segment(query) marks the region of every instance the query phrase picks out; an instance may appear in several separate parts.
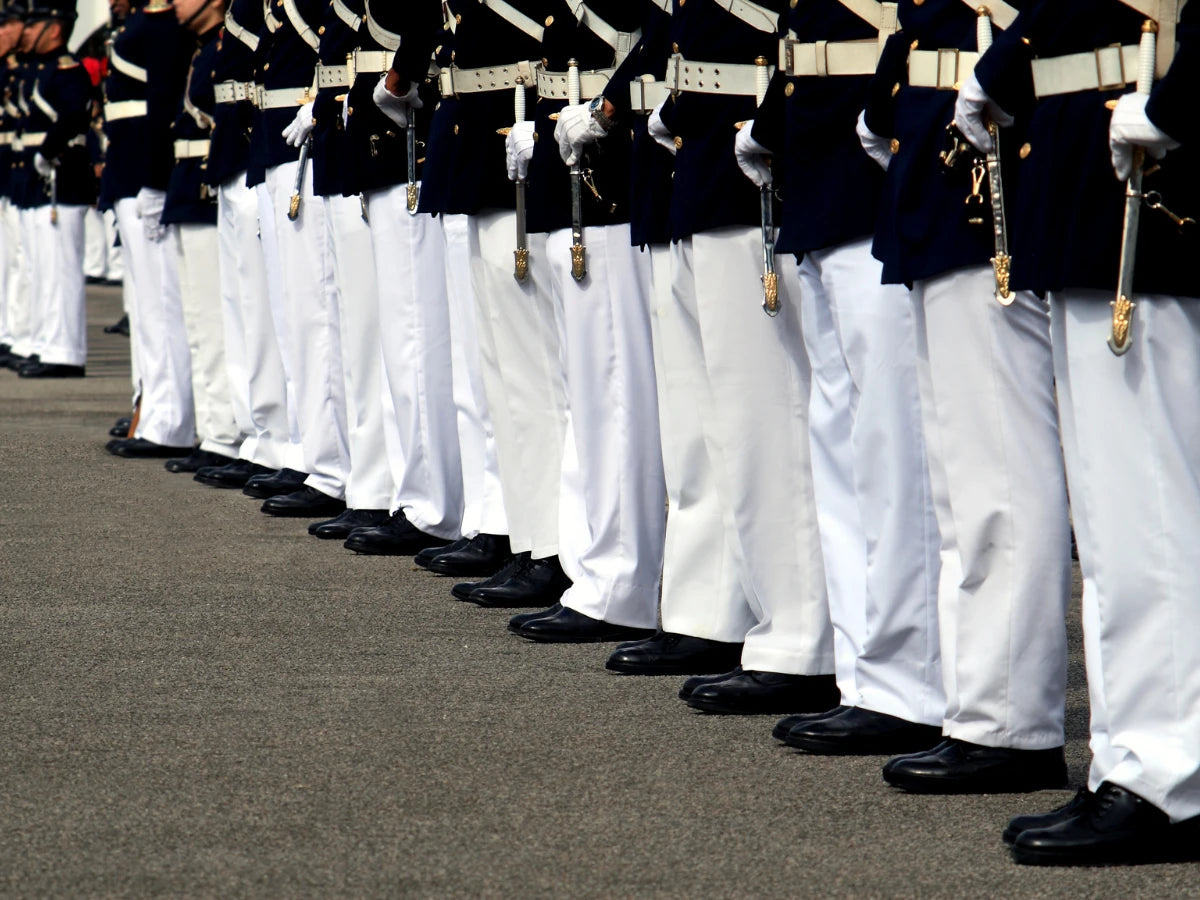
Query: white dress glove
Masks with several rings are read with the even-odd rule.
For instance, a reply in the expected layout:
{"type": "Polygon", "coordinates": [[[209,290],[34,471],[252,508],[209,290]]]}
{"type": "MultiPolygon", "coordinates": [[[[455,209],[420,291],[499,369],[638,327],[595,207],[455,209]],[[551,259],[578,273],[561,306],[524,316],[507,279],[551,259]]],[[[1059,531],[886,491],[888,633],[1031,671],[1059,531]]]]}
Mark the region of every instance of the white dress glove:
{"type": "Polygon", "coordinates": [[[1112,115],[1110,126],[1109,140],[1112,162],[1117,178],[1123,181],[1127,180],[1132,172],[1134,149],[1141,146],[1151,158],[1160,159],[1169,151],[1178,148],[1180,144],[1156,126],[1149,119],[1145,111],[1149,95],[1130,93],[1120,98],[1112,115]]]}
{"type": "Polygon", "coordinates": [[[55,164],[46,159],[40,152],[35,153],[34,162],[35,169],[40,176],[48,178],[55,168],[55,164]]]}
{"type": "Polygon", "coordinates": [[[282,131],[282,136],[289,147],[299,148],[305,141],[314,128],[313,109],[314,103],[308,103],[300,106],[292,122],[282,131]]]}
{"type": "Polygon", "coordinates": [[[768,161],[771,151],[753,138],[752,133],[754,120],[748,120],[736,134],[734,147],[736,160],[744,175],[760,189],[770,186],[773,180],[771,170],[768,161]]]}
{"type": "Polygon", "coordinates": [[[963,84],[956,99],[955,112],[955,122],[962,135],[980,152],[986,153],[994,150],[994,143],[987,129],[985,116],[1002,128],[1013,124],[1014,118],[1003,110],[986,94],[973,72],[963,84]]]}
{"type": "Polygon", "coordinates": [[[559,146],[560,154],[567,166],[573,166],[580,161],[584,147],[594,143],[606,136],[607,133],[593,115],[589,102],[576,105],[569,105],[560,111],[554,134],[555,139],[559,146]]]}
{"type": "Polygon", "coordinates": [[[879,165],[886,171],[890,164],[892,157],[889,140],[876,134],[870,130],[865,121],[865,109],[860,115],[857,121],[856,131],[865,152],[879,165]]]}
{"type": "Polygon", "coordinates": [[[506,160],[508,176],[511,181],[523,180],[527,178],[530,161],[532,157],[535,145],[535,123],[531,121],[522,121],[514,124],[506,138],[506,160]]]}
{"type": "Polygon", "coordinates": [[[418,95],[418,87],[414,82],[406,94],[396,95],[386,88],[387,73],[383,73],[373,91],[373,100],[381,111],[400,128],[408,128],[411,109],[423,109],[423,102],[418,95]]]}
{"type": "Polygon", "coordinates": [[[145,187],[139,190],[136,200],[136,209],[141,220],[146,239],[154,244],[162,241],[166,234],[166,229],[160,222],[164,209],[166,196],[165,192],[160,190],[145,187]]]}
{"type": "Polygon", "coordinates": [[[677,152],[674,137],[661,118],[661,111],[666,101],[664,100],[651,113],[648,120],[648,133],[655,141],[666,149],[674,156],[677,152]]]}

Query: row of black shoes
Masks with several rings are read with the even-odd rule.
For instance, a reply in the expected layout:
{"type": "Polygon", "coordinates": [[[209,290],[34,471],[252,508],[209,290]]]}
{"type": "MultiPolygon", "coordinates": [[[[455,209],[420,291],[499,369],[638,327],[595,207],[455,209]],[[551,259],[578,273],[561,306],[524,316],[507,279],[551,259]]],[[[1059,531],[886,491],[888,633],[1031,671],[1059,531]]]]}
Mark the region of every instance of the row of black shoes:
{"type": "Polygon", "coordinates": [[[0,344],[0,368],[5,368],[17,373],[21,378],[85,378],[86,371],[84,366],[79,366],[42,362],[38,354],[23,356],[14,352],[9,344],[0,344]]]}

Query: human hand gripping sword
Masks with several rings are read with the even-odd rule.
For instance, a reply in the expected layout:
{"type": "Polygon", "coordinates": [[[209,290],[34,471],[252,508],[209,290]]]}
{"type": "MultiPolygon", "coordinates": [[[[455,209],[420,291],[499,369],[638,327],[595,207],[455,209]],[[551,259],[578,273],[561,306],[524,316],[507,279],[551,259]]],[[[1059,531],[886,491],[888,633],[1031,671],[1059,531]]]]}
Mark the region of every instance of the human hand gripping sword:
{"type": "MultiPolygon", "coordinates": [[[[587,275],[586,248],[583,243],[583,224],[582,193],[584,184],[583,163],[580,157],[571,168],[572,238],[571,254],[572,258],[572,276],[577,281],[582,281],[587,275]]],[[[581,84],[578,60],[572,59],[568,63],[568,103],[573,106],[578,105],[581,101],[581,84]]]]}
{"type": "MultiPolygon", "coordinates": [[[[1123,356],[1131,346],[1132,315],[1135,305],[1130,298],[1133,292],[1137,240],[1143,194],[1143,182],[1145,151],[1141,147],[1134,149],[1132,169],[1126,185],[1124,222],[1121,248],[1118,286],[1113,305],[1111,332],[1107,344],[1114,355],[1123,356]]],[[[1158,24],[1151,19],[1143,24],[1139,48],[1138,93],[1147,95],[1152,91],[1156,57],[1158,24]]]]}
{"type": "MultiPolygon", "coordinates": [[[[761,216],[763,271],[762,280],[764,296],[762,307],[768,316],[776,317],[780,310],[777,274],[775,270],[775,230],[773,215],[774,186],[772,181],[760,188],[760,210],[761,216]]],[[[761,56],[756,59],[756,102],[760,107],[768,90],[770,75],[768,60],[761,56]]]]}
{"type": "MultiPolygon", "coordinates": [[[[995,298],[1002,306],[1009,306],[1015,301],[1015,293],[1010,289],[1011,259],[1009,251],[1000,148],[1000,129],[996,122],[985,113],[986,126],[993,144],[986,156],[986,166],[992,210],[995,256],[990,260],[993,266],[996,289],[995,298]]],[[[982,56],[993,43],[993,35],[991,13],[987,6],[980,6],[977,11],[977,51],[982,56]]]]}
{"type": "Polygon", "coordinates": [[[312,142],[311,132],[305,139],[301,147],[293,193],[290,199],[288,213],[288,219],[294,221],[299,218],[301,199],[312,142]]]}

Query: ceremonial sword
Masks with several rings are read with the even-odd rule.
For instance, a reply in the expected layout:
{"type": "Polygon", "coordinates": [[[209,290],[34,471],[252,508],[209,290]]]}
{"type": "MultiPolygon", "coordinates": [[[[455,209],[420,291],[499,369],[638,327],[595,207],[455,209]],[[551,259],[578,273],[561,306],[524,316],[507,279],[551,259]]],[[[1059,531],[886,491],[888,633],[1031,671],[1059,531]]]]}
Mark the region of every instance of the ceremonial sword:
{"type": "MultiPolygon", "coordinates": [[[[986,166],[992,210],[995,256],[990,260],[993,266],[996,289],[995,298],[1002,306],[1010,306],[1016,297],[1010,287],[1011,263],[1007,230],[1000,148],[1000,128],[985,112],[986,127],[992,140],[992,147],[986,155],[986,166]]],[[[980,6],[977,11],[977,51],[982,56],[993,43],[991,11],[985,6],[980,6]]]]}
{"type": "MultiPolygon", "coordinates": [[[[528,274],[529,253],[526,226],[526,179],[518,178],[515,185],[516,221],[516,248],[514,252],[514,276],[518,282],[524,282],[528,274]]],[[[514,122],[523,122],[526,118],[526,98],[525,79],[518,75],[514,95],[514,122]]]]}
{"type": "MultiPolygon", "coordinates": [[[[1143,194],[1143,182],[1145,153],[1143,148],[1139,147],[1133,151],[1132,169],[1126,185],[1124,220],[1117,293],[1113,302],[1111,333],[1107,343],[1114,355],[1121,356],[1129,350],[1134,306],[1132,300],[1137,240],[1143,194]]],[[[1139,47],[1137,93],[1148,95],[1152,90],[1156,58],[1158,24],[1148,19],[1143,25],[1139,47]]]]}
{"type": "Polygon", "coordinates": [[[417,144],[415,118],[415,110],[410,107],[408,114],[408,123],[406,129],[407,153],[407,176],[408,180],[407,189],[407,209],[410,216],[415,216],[417,213],[419,196],[419,187],[417,177],[417,144]]]}
{"type": "Polygon", "coordinates": [[[51,169],[49,177],[49,190],[51,207],[49,215],[51,225],[56,226],[58,222],[57,197],[58,193],[57,186],[57,167],[51,169]]]}
{"type": "MultiPolygon", "coordinates": [[[[760,188],[761,241],[762,247],[763,269],[762,281],[764,296],[762,307],[768,316],[776,317],[780,310],[777,275],[775,268],[775,230],[773,218],[773,204],[774,190],[773,181],[760,188]]],[[[768,90],[770,75],[767,58],[761,56],[755,59],[756,97],[756,105],[761,106],[768,90]]]]}
{"type": "Polygon", "coordinates": [[[298,163],[297,173],[287,215],[289,220],[294,221],[298,219],[302,194],[312,141],[311,132],[305,139],[301,147],[298,163]]]}
{"type": "MultiPolygon", "coordinates": [[[[583,243],[583,222],[582,193],[584,177],[581,157],[571,166],[572,240],[571,252],[572,260],[572,276],[577,281],[582,281],[587,275],[586,249],[583,243]]],[[[575,58],[568,61],[568,104],[579,105],[581,101],[581,86],[579,64],[575,58]]]]}

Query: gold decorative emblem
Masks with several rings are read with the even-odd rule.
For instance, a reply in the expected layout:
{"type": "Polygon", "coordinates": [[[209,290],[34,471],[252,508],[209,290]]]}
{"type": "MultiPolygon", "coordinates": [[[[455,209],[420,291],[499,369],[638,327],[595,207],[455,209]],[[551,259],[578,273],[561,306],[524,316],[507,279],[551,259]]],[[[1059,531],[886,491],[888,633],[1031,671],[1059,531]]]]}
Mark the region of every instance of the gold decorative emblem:
{"type": "Polygon", "coordinates": [[[419,187],[417,183],[412,183],[407,186],[407,205],[409,213],[413,213],[417,210],[419,195],[419,187]]]}
{"type": "Polygon", "coordinates": [[[1132,315],[1135,304],[1122,294],[1110,304],[1113,309],[1111,334],[1108,340],[1108,346],[1115,355],[1124,355],[1128,350],[1130,346],[1132,315]]]}
{"type": "Polygon", "coordinates": [[[572,266],[572,273],[573,277],[576,281],[580,281],[587,275],[586,256],[586,248],[581,244],[575,244],[571,246],[572,266]]]}
{"type": "Polygon", "coordinates": [[[1005,253],[991,259],[994,270],[996,289],[996,299],[1002,306],[1009,306],[1013,303],[1015,296],[1010,287],[1010,277],[1011,257],[1005,253]]]}
{"type": "Polygon", "coordinates": [[[290,221],[296,221],[299,215],[300,204],[301,200],[299,193],[295,193],[290,197],[289,207],[287,215],[290,221]]]}
{"type": "Polygon", "coordinates": [[[514,275],[517,281],[522,283],[526,280],[528,273],[529,250],[525,248],[519,248],[514,251],[515,262],[514,275]]]}
{"type": "Polygon", "coordinates": [[[776,273],[771,272],[763,274],[762,279],[764,291],[764,308],[768,315],[773,316],[778,314],[780,307],[778,295],[778,281],[776,273]]]}

